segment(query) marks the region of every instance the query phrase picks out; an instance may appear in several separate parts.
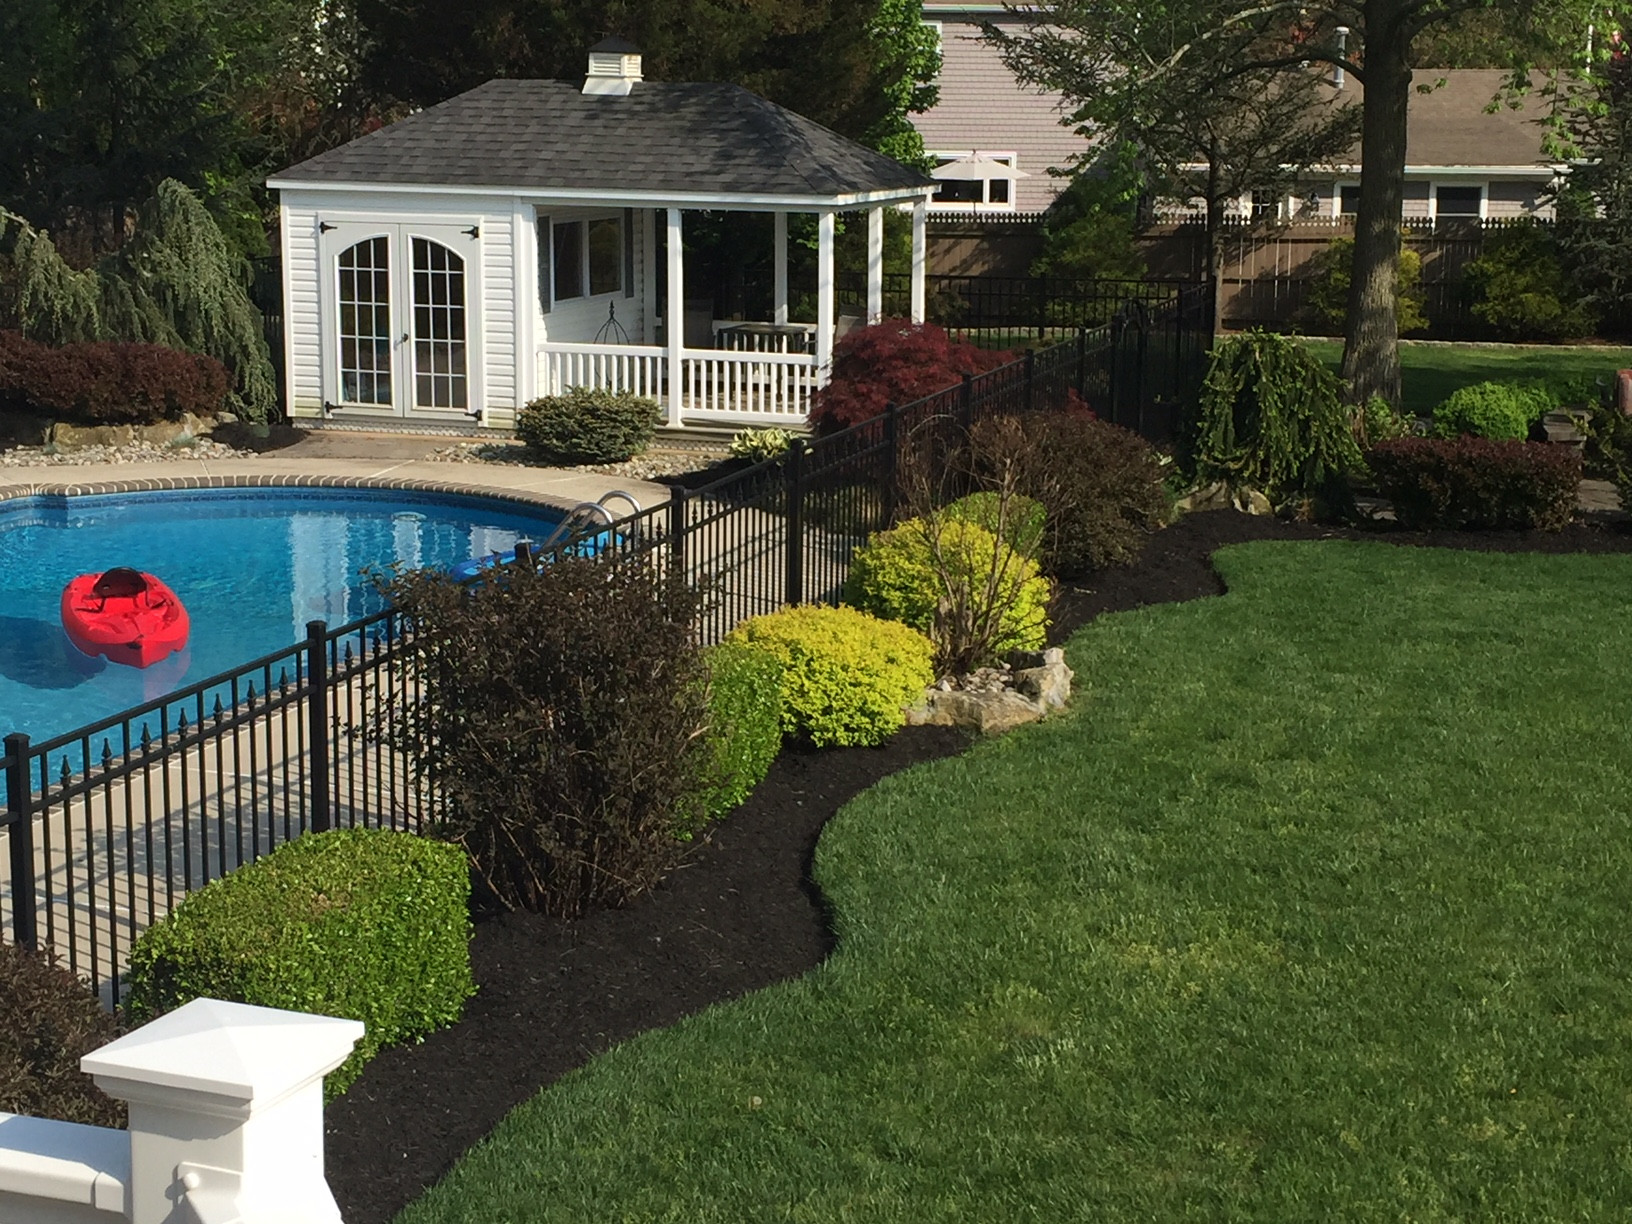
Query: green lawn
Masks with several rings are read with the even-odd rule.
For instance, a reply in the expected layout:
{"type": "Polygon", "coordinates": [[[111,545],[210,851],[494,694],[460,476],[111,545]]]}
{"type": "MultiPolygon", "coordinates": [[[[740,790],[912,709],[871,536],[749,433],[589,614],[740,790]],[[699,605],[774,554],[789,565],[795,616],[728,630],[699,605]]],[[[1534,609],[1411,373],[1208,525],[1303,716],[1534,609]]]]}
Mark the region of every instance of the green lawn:
{"type": "Polygon", "coordinates": [[[698,1221],[1380,1221],[1624,1220],[1632,1195],[1632,661],[1632,557],[1498,556],[1334,542],[1254,545],[1220,554],[1228,597],[1107,617],[1075,636],[1068,651],[1083,690],[1073,713],[887,780],[846,807],[822,838],[816,872],[837,913],[841,948],[819,971],[620,1046],[523,1106],[401,1221],[698,1221]]]}
{"type": "MultiPolygon", "coordinates": [[[[1428,416],[1436,405],[1461,386],[1483,381],[1540,380],[1564,380],[1579,377],[1612,377],[1615,370],[1632,366],[1632,348],[1600,347],[1514,346],[1491,347],[1404,343],[1401,350],[1404,408],[1416,416],[1428,416]]],[[[1335,370],[1340,366],[1342,345],[1335,341],[1307,340],[1305,344],[1335,370]]]]}

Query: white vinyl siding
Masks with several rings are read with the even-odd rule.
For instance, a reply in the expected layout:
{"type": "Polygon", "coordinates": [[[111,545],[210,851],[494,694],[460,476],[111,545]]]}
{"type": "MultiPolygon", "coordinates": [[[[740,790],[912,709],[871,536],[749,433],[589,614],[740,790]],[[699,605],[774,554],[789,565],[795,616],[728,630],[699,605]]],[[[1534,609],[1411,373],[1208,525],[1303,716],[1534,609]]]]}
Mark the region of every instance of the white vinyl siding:
{"type": "Polygon", "coordinates": [[[289,202],[293,193],[286,193],[280,213],[283,248],[284,319],[286,354],[287,410],[292,417],[319,417],[322,411],[322,377],[319,322],[320,310],[316,210],[308,205],[289,202]]]}

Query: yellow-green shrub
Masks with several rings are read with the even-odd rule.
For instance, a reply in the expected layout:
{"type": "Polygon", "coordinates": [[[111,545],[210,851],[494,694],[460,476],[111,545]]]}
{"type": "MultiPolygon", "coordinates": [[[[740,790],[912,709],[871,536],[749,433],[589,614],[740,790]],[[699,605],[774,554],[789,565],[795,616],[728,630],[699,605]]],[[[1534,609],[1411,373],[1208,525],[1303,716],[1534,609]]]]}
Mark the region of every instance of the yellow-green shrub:
{"type": "Polygon", "coordinates": [[[421,1037],[456,1021],[474,988],[469,952],[469,860],[461,848],[406,833],[358,828],[306,835],[196,891],[138,939],[131,952],[126,1014],[140,1023],[201,996],[360,1020],[367,1030],[350,1057],[325,1080],[325,1092],[331,1098],[351,1083],[380,1048],[421,1037]]]}
{"type": "MultiPolygon", "coordinates": [[[[703,796],[703,814],[709,821],[720,818],[739,806],[766,775],[781,748],[783,707],[781,663],[774,655],[727,640],[703,651],[709,675],[708,738],[713,758],[703,796]]],[[[687,840],[696,829],[686,825],[676,831],[687,840]]]]}
{"type": "Polygon", "coordinates": [[[994,533],[975,521],[943,516],[939,522],[914,518],[889,531],[876,534],[854,555],[843,598],[858,609],[907,624],[930,636],[939,650],[941,663],[954,667],[984,664],[1010,650],[1035,650],[1045,643],[1051,589],[1035,561],[998,540],[994,533]]]}
{"type": "Polygon", "coordinates": [[[726,638],[772,654],[782,663],[783,727],[788,733],[806,733],[815,745],[870,746],[880,743],[904,724],[904,708],[916,701],[933,678],[934,645],[925,636],[905,625],[877,618],[855,609],[805,605],[754,618],[740,624],[726,638]]]}

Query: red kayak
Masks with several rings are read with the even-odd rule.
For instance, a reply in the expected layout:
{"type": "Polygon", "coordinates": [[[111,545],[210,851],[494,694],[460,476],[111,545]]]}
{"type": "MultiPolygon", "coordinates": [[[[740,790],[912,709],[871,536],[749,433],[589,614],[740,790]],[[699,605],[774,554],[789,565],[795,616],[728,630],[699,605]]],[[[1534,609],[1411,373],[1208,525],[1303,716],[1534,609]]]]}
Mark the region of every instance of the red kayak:
{"type": "Polygon", "coordinates": [[[61,598],[61,621],[70,640],[84,655],[105,655],[112,662],[146,668],[186,646],[190,629],[189,615],[176,594],[155,576],[120,566],[100,574],[83,574],[69,581],[61,598]]]}

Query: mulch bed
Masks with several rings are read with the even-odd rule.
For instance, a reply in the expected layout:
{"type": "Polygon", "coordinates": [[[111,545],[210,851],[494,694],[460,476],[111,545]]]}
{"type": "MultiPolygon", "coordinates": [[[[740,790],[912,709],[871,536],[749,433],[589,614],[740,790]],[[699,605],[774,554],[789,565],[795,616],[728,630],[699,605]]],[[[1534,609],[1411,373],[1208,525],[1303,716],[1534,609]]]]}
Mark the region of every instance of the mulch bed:
{"type": "MultiPolygon", "coordinates": [[[[912,764],[956,754],[968,740],[948,728],[908,728],[879,749],[786,750],[745,805],[719,826],[662,888],[625,910],[599,912],[570,923],[520,913],[489,919],[477,925],[471,953],[479,989],[460,1023],[417,1046],[384,1051],[327,1114],[327,1174],[344,1216],[352,1224],[384,1222],[443,1175],[463,1152],[493,1129],[507,1111],[568,1071],[635,1034],[811,969],[831,951],[833,939],[807,870],[821,827],[846,801],[882,778],[912,764]]],[[[1632,534],[1624,525],[1578,526],[1560,534],[1359,532],[1219,511],[1190,515],[1152,538],[1140,563],[1063,591],[1053,636],[1059,640],[1101,613],[1220,594],[1224,590],[1209,558],[1220,545],[1263,539],[1375,538],[1402,544],[1499,551],[1632,552],[1632,534]]]]}

